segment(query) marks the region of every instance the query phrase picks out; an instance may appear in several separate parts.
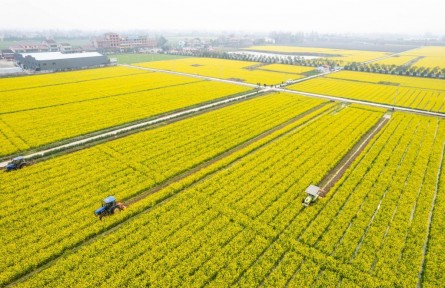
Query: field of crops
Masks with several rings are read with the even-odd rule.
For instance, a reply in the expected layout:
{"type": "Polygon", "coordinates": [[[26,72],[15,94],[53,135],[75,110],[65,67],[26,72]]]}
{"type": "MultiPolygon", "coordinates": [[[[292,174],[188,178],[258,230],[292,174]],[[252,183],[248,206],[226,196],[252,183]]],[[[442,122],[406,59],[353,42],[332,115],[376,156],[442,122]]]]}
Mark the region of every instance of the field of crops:
{"type": "MultiPolygon", "coordinates": [[[[0,286],[31,287],[354,287],[442,287],[445,282],[445,220],[445,118],[390,111],[363,105],[328,101],[268,88],[262,93],[252,93],[251,97],[136,131],[47,156],[24,168],[8,173],[0,171],[0,236],[0,286]],[[110,194],[129,206],[123,212],[100,219],[93,213],[110,194]],[[309,184],[326,188],[326,194],[308,207],[302,205],[309,184]]],[[[249,91],[249,87],[127,67],[114,67],[0,80],[0,148],[0,157],[35,148],[55,145],[99,131],[249,91]]],[[[310,92],[445,113],[445,81],[372,73],[341,71],[288,86],[292,90],[310,92]]],[[[185,58],[175,60],[138,63],[142,66],[247,82],[273,84],[311,74],[313,68],[204,58],[185,58]]]]}
{"type": "Polygon", "coordinates": [[[2,192],[3,208],[0,213],[0,226],[2,254],[6,253],[0,266],[2,273],[1,283],[60,253],[65,249],[104,229],[103,223],[98,223],[91,213],[100,201],[104,194],[116,195],[120,199],[127,199],[151,188],[167,179],[219,154],[320,104],[321,101],[281,93],[248,101],[160,128],[140,133],[37,164],[17,173],[0,173],[0,188],[2,192]],[[74,200],[76,205],[70,205],[74,200]],[[24,237],[31,231],[31,235],[24,237]],[[32,187],[32,193],[28,190],[32,187]]]}
{"type": "Polygon", "coordinates": [[[327,48],[303,47],[293,46],[251,46],[246,50],[261,51],[269,52],[288,53],[295,53],[303,55],[315,55],[319,54],[321,58],[322,57],[328,57],[329,59],[341,61],[344,64],[352,62],[362,62],[371,60],[379,58],[388,55],[388,53],[382,52],[367,51],[355,50],[335,49],[327,48]]]}
{"type": "Polygon", "coordinates": [[[96,80],[126,76],[146,73],[146,71],[139,70],[122,67],[109,67],[107,68],[91,69],[80,71],[64,72],[29,76],[25,76],[13,78],[0,78],[0,92],[18,90],[28,88],[32,88],[44,86],[49,86],[72,83],[87,81],[92,81],[96,80]]]}
{"type": "Polygon", "coordinates": [[[445,91],[445,81],[440,79],[434,79],[394,75],[374,73],[344,71],[333,73],[326,76],[327,77],[335,79],[340,79],[374,83],[379,84],[383,83],[411,88],[416,88],[432,90],[445,91]]]}
{"type": "MultiPolygon", "coordinates": [[[[13,89],[14,83],[9,86],[11,90],[0,92],[0,101],[4,104],[0,108],[0,156],[6,155],[92,132],[161,114],[178,109],[248,91],[249,88],[222,83],[215,83],[187,77],[151,72],[141,73],[137,69],[117,68],[119,73],[123,69],[128,73],[134,71],[139,74],[128,76],[118,76],[102,79],[91,78],[91,80],[73,83],[68,83],[31,88],[13,89]]],[[[88,71],[89,77],[99,78],[99,69],[95,77],[88,71]]],[[[33,82],[33,77],[44,77],[42,76],[27,77],[33,82]]],[[[16,78],[11,78],[13,83],[16,78]]],[[[75,73],[83,74],[83,71],[75,73]]]]}
{"type": "MultiPolygon", "coordinates": [[[[262,66],[258,67],[260,63],[244,61],[240,61],[209,58],[186,58],[173,61],[160,61],[136,64],[137,66],[152,68],[175,71],[224,79],[228,79],[255,84],[259,83],[269,85],[279,84],[287,80],[303,78],[304,76],[298,74],[308,71],[307,67],[295,68],[294,69],[284,68],[287,70],[281,71],[285,65],[281,66],[272,66],[276,69],[266,70],[261,69],[268,66],[262,66]],[[289,70],[295,71],[291,74],[289,70]]],[[[312,68],[308,70],[313,70],[312,68]]]]}
{"type": "Polygon", "coordinates": [[[438,67],[441,69],[445,69],[445,56],[442,56],[438,57],[426,57],[421,59],[414,64],[414,66],[421,67],[428,67],[433,68],[438,67]]]}
{"type": "MultiPolygon", "coordinates": [[[[57,262],[48,269],[30,278],[24,285],[31,286],[46,284],[73,286],[73,280],[79,283],[100,283],[105,280],[118,286],[142,284],[148,281],[156,285],[188,283],[194,285],[201,285],[211,281],[215,285],[226,283],[248,283],[261,280],[253,276],[263,269],[272,268],[275,258],[264,259],[268,264],[263,266],[263,256],[277,257],[288,252],[286,246],[293,246],[292,241],[278,238],[297,212],[301,210],[300,193],[308,184],[319,181],[366,131],[381,117],[382,113],[354,108],[334,109],[304,125],[309,119],[303,118],[279,131],[269,139],[263,139],[263,146],[247,147],[244,155],[236,155],[229,164],[227,159],[214,165],[223,165],[211,176],[170,197],[168,201],[154,207],[125,224],[115,233],[84,247],[67,258],[57,262]],[[110,261],[102,258],[103,244],[114,251],[125,251],[110,261]],[[108,280],[95,273],[88,275],[93,267],[101,267],[103,277],[113,271],[121,271],[108,280]],[[280,254],[275,254],[276,249],[280,249],[280,254]],[[66,265],[77,268],[73,270],[66,265]]],[[[87,220],[79,228],[83,235],[71,235],[64,240],[53,239],[61,244],[74,238],[83,238],[89,233],[103,229],[103,224],[87,220]]],[[[85,186],[78,192],[91,200],[91,207],[82,208],[78,219],[69,219],[77,223],[86,217],[99,199],[85,186]]],[[[38,255],[27,255],[16,235],[11,235],[11,240],[15,240],[13,247],[23,248],[16,252],[23,256],[10,255],[11,261],[21,266],[16,260],[27,256],[26,263],[38,255]]],[[[157,197],[165,197],[163,190],[152,198],[140,201],[126,213],[132,213],[134,209],[142,209],[147,205],[158,202],[157,197]]],[[[63,236],[64,221],[55,221],[53,229],[63,236]]],[[[285,257],[300,257],[303,261],[308,255],[300,255],[297,250],[285,257]]],[[[114,149],[97,147],[97,150],[108,151],[116,160],[114,149]]],[[[107,190],[125,198],[128,192],[121,188],[122,192],[107,190]]],[[[44,198],[57,199],[52,193],[38,193],[44,198]]],[[[42,201],[33,212],[40,214],[37,208],[50,205],[42,201]]],[[[42,234],[50,234],[46,225],[42,224],[42,234]]],[[[123,217],[116,217],[109,221],[119,221],[123,217]]],[[[39,255],[44,254],[44,249],[39,249],[39,255]]],[[[293,270],[300,265],[296,261],[293,270]]]]}
{"type": "MultiPolygon", "coordinates": [[[[438,174],[442,166],[445,140],[445,121],[432,118],[396,114],[384,132],[376,138],[374,144],[367,149],[331,191],[331,195],[326,202],[298,219],[298,223],[309,223],[301,227],[296,227],[291,233],[299,240],[345,263],[349,263],[358,269],[381,279],[396,283],[397,287],[413,287],[417,285],[419,275],[424,268],[424,254],[430,228],[429,218],[433,210],[436,199],[443,201],[445,190],[439,191],[438,174]]],[[[425,273],[429,276],[424,283],[426,287],[439,287],[444,278],[438,271],[443,265],[435,255],[443,253],[443,248],[429,246],[428,255],[436,259],[427,260],[425,273]]],[[[430,237],[443,239],[434,228],[441,222],[439,214],[435,214],[430,237]]]]}
{"type": "Polygon", "coordinates": [[[408,55],[417,57],[421,56],[424,57],[412,65],[419,67],[426,67],[433,68],[438,67],[442,69],[445,69],[445,47],[441,46],[425,46],[418,49],[412,50],[400,55],[408,55]]]}
{"type": "MultiPolygon", "coordinates": [[[[315,69],[312,67],[308,67],[292,65],[278,64],[271,64],[263,66],[262,66],[257,69],[261,70],[278,72],[282,72],[292,74],[303,74],[310,71],[312,71],[315,69]]],[[[294,75],[290,75],[290,78],[293,78],[294,75]]]]}
{"type": "Polygon", "coordinates": [[[360,100],[398,106],[438,112],[445,112],[445,91],[428,89],[422,87],[431,87],[435,89],[443,88],[444,80],[423,79],[419,78],[413,79],[408,77],[355,72],[341,72],[328,75],[330,77],[318,78],[292,85],[287,88],[294,90],[360,100]],[[377,84],[381,82],[387,82],[385,83],[377,84]]]}
{"type": "Polygon", "coordinates": [[[381,60],[375,62],[375,63],[387,65],[393,65],[400,66],[408,63],[413,60],[417,58],[417,56],[407,55],[396,55],[398,56],[394,56],[381,60]]]}

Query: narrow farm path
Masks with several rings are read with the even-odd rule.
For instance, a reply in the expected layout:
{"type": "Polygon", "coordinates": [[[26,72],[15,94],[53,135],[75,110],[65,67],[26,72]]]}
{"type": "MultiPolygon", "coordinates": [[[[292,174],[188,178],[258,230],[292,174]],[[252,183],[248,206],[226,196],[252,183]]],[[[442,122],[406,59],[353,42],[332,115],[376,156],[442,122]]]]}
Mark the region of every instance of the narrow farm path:
{"type": "Polygon", "coordinates": [[[343,174],[366,147],[373,138],[388,122],[391,117],[391,115],[387,113],[377,122],[375,126],[370,129],[344,157],[332,170],[319,184],[320,187],[327,192],[329,192],[329,189],[334,186],[337,181],[341,178],[343,174]]]}

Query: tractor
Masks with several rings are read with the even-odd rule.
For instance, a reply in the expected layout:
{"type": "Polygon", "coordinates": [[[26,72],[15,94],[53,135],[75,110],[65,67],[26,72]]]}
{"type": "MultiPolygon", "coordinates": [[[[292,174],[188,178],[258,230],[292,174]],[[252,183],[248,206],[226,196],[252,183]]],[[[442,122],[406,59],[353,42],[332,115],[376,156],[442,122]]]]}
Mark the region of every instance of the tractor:
{"type": "Polygon", "coordinates": [[[101,207],[94,212],[96,216],[98,216],[101,221],[103,217],[118,213],[126,208],[127,208],[127,206],[120,202],[116,202],[116,198],[113,196],[109,196],[104,199],[103,200],[102,207],[101,207]]]}
{"type": "Polygon", "coordinates": [[[26,166],[29,165],[30,165],[30,163],[26,161],[26,160],[23,156],[19,156],[14,158],[13,157],[12,161],[7,164],[5,168],[7,172],[9,171],[21,169],[26,166]]]}
{"type": "Polygon", "coordinates": [[[322,189],[314,185],[310,185],[306,190],[307,195],[305,199],[302,201],[302,205],[306,207],[310,206],[309,205],[314,203],[318,198],[318,197],[323,196],[325,191],[322,189]]]}

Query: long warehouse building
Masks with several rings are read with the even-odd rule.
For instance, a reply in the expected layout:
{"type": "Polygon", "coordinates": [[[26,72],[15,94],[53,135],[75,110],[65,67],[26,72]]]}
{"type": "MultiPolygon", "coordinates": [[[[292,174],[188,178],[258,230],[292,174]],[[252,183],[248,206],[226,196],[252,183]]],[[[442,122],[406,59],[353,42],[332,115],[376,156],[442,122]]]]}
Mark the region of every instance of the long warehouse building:
{"type": "Polygon", "coordinates": [[[15,59],[18,65],[22,67],[23,69],[39,71],[44,70],[58,71],[79,69],[91,67],[97,67],[110,64],[109,58],[97,52],[72,53],[66,54],[59,52],[42,52],[40,53],[19,53],[15,54],[15,59]]]}

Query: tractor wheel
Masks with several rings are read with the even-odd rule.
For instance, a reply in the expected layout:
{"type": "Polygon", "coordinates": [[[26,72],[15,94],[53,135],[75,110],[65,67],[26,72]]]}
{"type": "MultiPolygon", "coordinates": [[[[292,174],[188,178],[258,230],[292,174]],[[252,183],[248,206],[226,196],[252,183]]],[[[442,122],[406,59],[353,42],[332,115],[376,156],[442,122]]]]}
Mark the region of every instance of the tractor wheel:
{"type": "Polygon", "coordinates": [[[113,209],[113,214],[117,214],[122,210],[118,207],[117,207],[113,209]]]}

